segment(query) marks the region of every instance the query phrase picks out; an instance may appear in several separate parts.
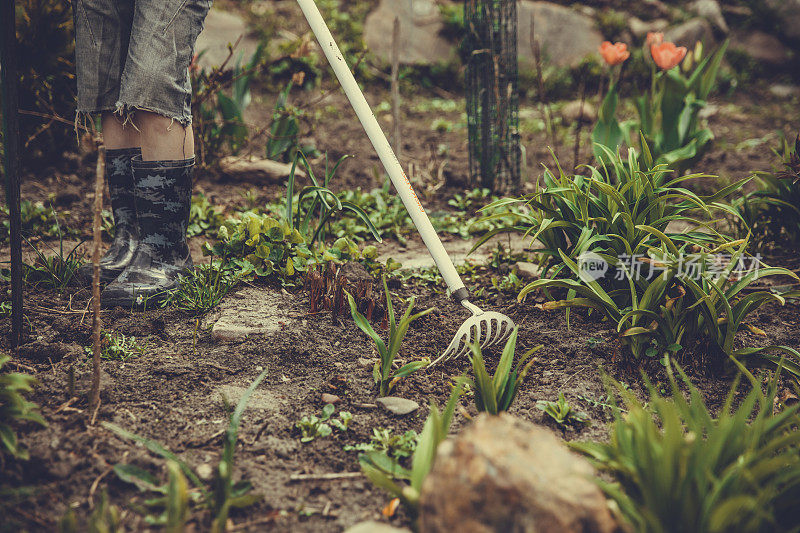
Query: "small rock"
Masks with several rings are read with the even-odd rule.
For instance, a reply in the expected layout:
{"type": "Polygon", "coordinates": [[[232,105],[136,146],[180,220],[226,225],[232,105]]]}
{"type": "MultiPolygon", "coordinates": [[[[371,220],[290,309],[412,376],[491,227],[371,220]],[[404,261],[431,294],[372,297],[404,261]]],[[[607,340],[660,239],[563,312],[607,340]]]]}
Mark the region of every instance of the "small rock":
{"type": "Polygon", "coordinates": [[[719,3],[715,0],[697,0],[689,6],[689,9],[696,14],[710,22],[715,28],[727,34],[730,31],[725,19],[719,3]]]}
{"type": "Polygon", "coordinates": [[[714,116],[719,112],[720,108],[717,104],[706,104],[698,113],[698,117],[703,120],[708,119],[714,116]]]}
{"type": "Polygon", "coordinates": [[[800,96],[800,88],[796,86],[792,85],[782,84],[774,84],[769,87],[769,92],[773,95],[779,98],[788,99],[793,97],[800,96]]]}
{"type": "MultiPolygon", "coordinates": [[[[263,410],[274,412],[278,412],[282,406],[280,400],[271,393],[264,390],[254,390],[251,394],[247,403],[247,409],[263,410]]],[[[228,405],[236,406],[248,389],[232,385],[223,385],[217,391],[216,398],[220,399],[224,398],[228,405]]]]}
{"type": "Polygon", "coordinates": [[[709,22],[702,18],[693,18],[677,26],[667,29],[664,33],[665,40],[673,42],[678,46],[683,46],[689,49],[690,51],[694,49],[698,41],[702,42],[707,49],[714,44],[714,40],[713,31],[709,22]]]}
{"type": "Polygon", "coordinates": [[[578,100],[567,103],[562,109],[561,114],[563,119],[568,123],[577,123],[580,119],[585,123],[593,123],[597,118],[597,112],[595,107],[591,103],[583,101],[578,100]]]}
{"type": "Polygon", "coordinates": [[[208,463],[203,463],[196,468],[196,472],[199,478],[203,480],[210,480],[213,476],[213,468],[208,463]]]}
{"type": "Polygon", "coordinates": [[[492,416],[484,414],[454,439],[447,440],[440,445],[433,468],[423,484],[420,501],[419,528],[421,532],[481,531],[550,532],[613,532],[619,530],[602,492],[594,481],[594,470],[586,460],[570,452],[552,432],[508,415],[492,416]]]}
{"type": "Polygon", "coordinates": [[[341,400],[338,396],[331,394],[327,393],[323,393],[321,396],[321,401],[325,404],[336,404],[340,402],[341,400]]]}
{"type": "Polygon", "coordinates": [[[366,521],[357,524],[345,530],[345,533],[411,533],[411,530],[404,528],[397,528],[388,524],[375,521],[366,521]]]}
{"type": "Polygon", "coordinates": [[[525,279],[538,279],[541,273],[541,269],[539,265],[529,262],[518,262],[516,265],[516,269],[518,277],[525,279]]]}
{"type": "Polygon", "coordinates": [[[400,416],[407,415],[415,411],[419,408],[419,404],[413,400],[397,397],[383,397],[376,400],[377,404],[387,411],[395,415],[400,416]]]}

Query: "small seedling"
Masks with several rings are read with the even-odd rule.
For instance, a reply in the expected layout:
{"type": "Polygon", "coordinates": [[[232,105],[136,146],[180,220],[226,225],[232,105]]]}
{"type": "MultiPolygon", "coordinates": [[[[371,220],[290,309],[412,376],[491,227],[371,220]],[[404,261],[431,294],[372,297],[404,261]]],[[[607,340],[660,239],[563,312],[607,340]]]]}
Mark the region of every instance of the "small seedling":
{"type": "Polygon", "coordinates": [[[2,471],[3,461],[3,456],[6,452],[17,459],[28,459],[28,452],[18,440],[12,424],[29,421],[46,427],[46,422],[39,412],[39,406],[25,399],[25,395],[29,394],[32,390],[37,381],[31,376],[19,373],[2,372],[4,365],[11,360],[10,356],[0,354],[0,394],[0,471],[2,471]]]}
{"type": "Polygon", "coordinates": [[[326,404],[322,410],[321,416],[311,415],[302,416],[302,419],[295,424],[301,433],[301,442],[306,443],[313,441],[316,438],[323,438],[331,435],[332,431],[331,426],[343,432],[347,430],[352,419],[352,414],[345,411],[340,411],[338,418],[332,418],[335,412],[335,408],[333,404],[326,404]]]}
{"type": "Polygon", "coordinates": [[[54,255],[48,256],[35,245],[25,239],[35,252],[37,257],[33,264],[23,264],[25,281],[36,287],[50,288],[62,291],[72,282],[82,264],[79,258],[78,249],[83,242],[79,242],[65,257],[63,238],[59,237],[59,247],[54,255]]]}
{"type": "Polygon", "coordinates": [[[540,401],[536,403],[537,408],[541,410],[551,417],[559,426],[564,427],[568,425],[575,426],[579,426],[588,422],[589,420],[587,415],[572,408],[565,399],[563,392],[560,391],[558,401],[540,401]]]}
{"type": "MultiPolygon", "coordinates": [[[[112,360],[125,361],[130,358],[140,356],[144,354],[148,344],[138,344],[136,337],[130,336],[126,336],[121,333],[110,333],[106,331],[101,334],[101,358],[108,360],[112,360]]],[[[88,356],[92,356],[92,347],[88,346],[83,349],[88,356]]]]}
{"type": "Polygon", "coordinates": [[[358,327],[372,339],[377,348],[379,359],[374,366],[373,375],[375,382],[379,388],[379,396],[386,396],[399,380],[426,366],[430,363],[429,359],[410,362],[399,369],[395,371],[394,363],[410,324],[414,321],[432,312],[435,308],[431,308],[411,316],[415,301],[413,297],[409,301],[407,309],[398,323],[396,320],[387,283],[384,276],[383,281],[389,325],[388,346],[375,331],[369,322],[358,310],[353,296],[347,293],[347,297],[353,319],[358,327]]]}
{"type": "Polygon", "coordinates": [[[515,327],[504,348],[499,364],[493,377],[488,374],[479,344],[473,344],[471,359],[474,375],[474,379],[464,378],[466,382],[475,392],[474,398],[478,411],[485,411],[493,415],[507,411],[514,400],[521,384],[534,361],[530,356],[543,346],[538,346],[528,351],[521,357],[512,371],[513,360],[515,353],[519,327],[515,327]]]}
{"type": "Polygon", "coordinates": [[[417,447],[419,437],[415,430],[409,430],[401,435],[397,435],[393,434],[392,429],[377,428],[373,428],[373,434],[369,443],[360,443],[354,446],[349,445],[344,447],[344,451],[377,452],[383,452],[388,456],[398,460],[402,458],[407,458],[412,456],[417,447]]]}

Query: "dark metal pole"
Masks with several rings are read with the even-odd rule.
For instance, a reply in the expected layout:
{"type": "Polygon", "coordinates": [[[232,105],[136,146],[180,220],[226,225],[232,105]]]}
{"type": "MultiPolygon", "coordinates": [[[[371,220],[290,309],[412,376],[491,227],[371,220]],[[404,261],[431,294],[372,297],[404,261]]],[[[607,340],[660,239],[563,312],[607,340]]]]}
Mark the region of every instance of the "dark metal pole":
{"type": "Polygon", "coordinates": [[[0,59],[1,69],[4,156],[6,185],[6,202],[9,209],[12,301],[12,323],[11,346],[16,349],[21,341],[23,318],[23,298],[21,242],[20,197],[19,130],[16,49],[15,19],[15,0],[0,0],[0,59]]]}

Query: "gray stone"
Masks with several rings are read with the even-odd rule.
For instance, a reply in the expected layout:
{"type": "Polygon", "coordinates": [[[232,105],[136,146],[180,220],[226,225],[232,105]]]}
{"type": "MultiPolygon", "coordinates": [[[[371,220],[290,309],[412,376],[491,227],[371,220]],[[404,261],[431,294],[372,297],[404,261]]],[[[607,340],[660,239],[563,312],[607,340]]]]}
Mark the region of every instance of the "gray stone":
{"type": "Polygon", "coordinates": [[[280,332],[290,319],[282,309],[288,308],[290,298],[270,288],[258,287],[245,287],[227,296],[212,317],[218,317],[212,326],[212,336],[215,340],[225,342],[236,342],[245,340],[250,334],[270,334],[280,332]]]}
{"type": "Polygon", "coordinates": [[[345,530],[345,533],[411,533],[411,530],[404,528],[397,528],[385,523],[374,521],[366,521],[357,524],[345,530]]]}
{"type": "Polygon", "coordinates": [[[666,19],[656,19],[648,21],[644,21],[636,17],[630,17],[629,22],[629,29],[634,36],[641,39],[645,37],[650,32],[663,32],[669,25],[669,21],[666,19]]]}
{"type": "Polygon", "coordinates": [[[498,416],[482,415],[456,438],[444,441],[439,447],[433,469],[424,482],[420,497],[419,529],[422,533],[464,531],[477,532],[505,531],[524,532],[613,532],[619,529],[608,508],[605,496],[593,480],[594,470],[586,460],[570,452],[556,436],[548,430],[505,414],[498,416]]]}
{"type": "Polygon", "coordinates": [[[570,8],[548,2],[536,2],[524,0],[518,4],[518,45],[521,67],[532,68],[535,64],[532,43],[534,39],[539,43],[544,60],[551,64],[564,67],[577,66],[587,55],[596,54],[604,38],[596,27],[594,19],[570,8]]]}
{"type": "Polygon", "coordinates": [[[800,0],[765,0],[766,5],[774,12],[778,21],[780,30],[783,35],[791,40],[800,42],[800,0]]]}
{"type": "Polygon", "coordinates": [[[595,107],[589,102],[577,100],[566,103],[561,111],[561,114],[566,123],[575,123],[582,121],[585,123],[593,123],[597,118],[597,112],[595,107]]]}
{"type": "Polygon", "coordinates": [[[388,397],[378,398],[376,401],[377,404],[387,411],[395,415],[400,416],[407,415],[415,411],[419,408],[419,404],[415,401],[403,398],[390,396],[388,397]]]}
{"type": "Polygon", "coordinates": [[[730,31],[723,14],[721,7],[717,0],[697,0],[688,7],[691,11],[710,22],[715,28],[727,34],[730,31]]]}
{"type": "MultiPolygon", "coordinates": [[[[247,405],[247,409],[263,410],[277,413],[281,407],[282,401],[267,391],[261,390],[255,390],[250,396],[247,405]]],[[[217,397],[222,403],[223,399],[231,406],[236,406],[246,392],[247,388],[233,385],[223,385],[217,389],[217,397]]]]}
{"type": "Polygon", "coordinates": [[[216,9],[211,9],[206,18],[203,31],[198,36],[195,48],[197,53],[204,52],[198,62],[200,67],[208,69],[222,64],[228,56],[228,44],[234,44],[241,35],[241,40],[234,52],[234,57],[227,64],[227,69],[232,69],[241,53],[243,56],[243,62],[248,61],[258,48],[258,40],[248,36],[249,32],[247,25],[243,19],[230,11],[223,11],[216,9]]]}
{"type": "Polygon", "coordinates": [[[779,98],[786,99],[795,97],[800,96],[800,87],[792,85],[780,84],[774,84],[769,87],[769,92],[773,95],[779,98]]]}
{"type": "Polygon", "coordinates": [[[702,42],[706,48],[714,44],[714,40],[713,31],[709,22],[701,18],[694,18],[679,25],[669,28],[664,32],[665,40],[673,42],[677,45],[687,47],[691,52],[698,41],[702,42]]]}
{"type": "Polygon", "coordinates": [[[364,27],[364,38],[369,50],[385,63],[391,62],[393,29],[395,17],[400,20],[399,51],[399,63],[409,65],[430,65],[449,62],[456,58],[456,45],[440,35],[445,26],[435,0],[382,0],[379,6],[367,16],[364,27]]]}
{"type": "Polygon", "coordinates": [[[523,279],[538,279],[541,274],[541,268],[539,265],[529,262],[517,262],[516,267],[517,275],[523,279]]]}
{"type": "Polygon", "coordinates": [[[731,48],[749,56],[758,62],[766,66],[777,67],[785,66],[786,62],[790,60],[790,52],[777,37],[771,34],[760,31],[755,31],[742,35],[737,35],[733,40],[731,44],[731,48]]]}

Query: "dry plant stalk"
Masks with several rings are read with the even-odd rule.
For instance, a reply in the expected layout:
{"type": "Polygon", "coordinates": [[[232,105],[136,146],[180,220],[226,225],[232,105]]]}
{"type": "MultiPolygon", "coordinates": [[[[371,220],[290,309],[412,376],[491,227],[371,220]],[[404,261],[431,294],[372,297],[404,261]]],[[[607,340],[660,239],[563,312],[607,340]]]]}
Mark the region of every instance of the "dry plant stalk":
{"type": "Polygon", "coordinates": [[[399,52],[400,30],[400,22],[399,17],[395,17],[393,28],[392,55],[391,89],[392,99],[393,131],[394,150],[399,161],[402,154],[402,146],[400,128],[400,104],[399,81],[399,52]]]}
{"type": "Polygon", "coordinates": [[[93,268],[92,291],[92,351],[93,355],[92,368],[92,382],[90,396],[90,409],[91,417],[90,424],[94,425],[100,405],[100,376],[101,342],[100,334],[101,328],[100,305],[100,273],[99,266],[102,242],[101,235],[101,218],[103,199],[105,168],[105,148],[101,141],[97,141],[97,148],[98,154],[95,181],[95,192],[93,230],[93,247],[92,260],[93,268]]]}

